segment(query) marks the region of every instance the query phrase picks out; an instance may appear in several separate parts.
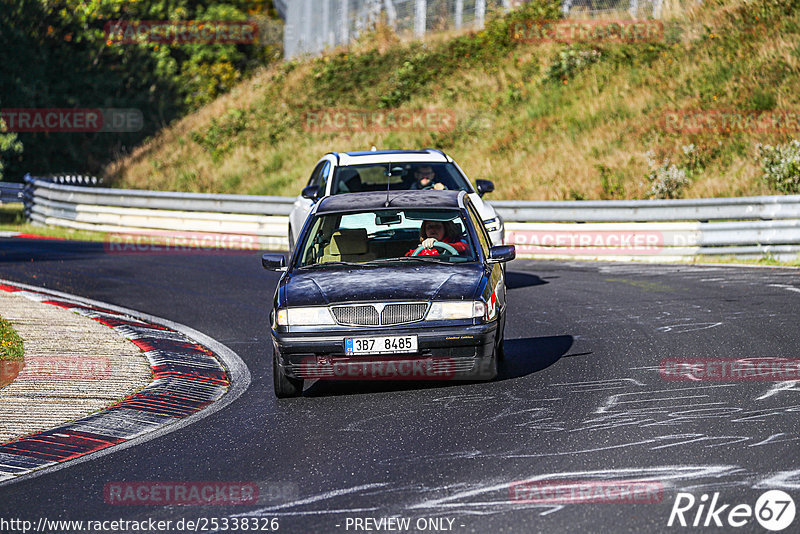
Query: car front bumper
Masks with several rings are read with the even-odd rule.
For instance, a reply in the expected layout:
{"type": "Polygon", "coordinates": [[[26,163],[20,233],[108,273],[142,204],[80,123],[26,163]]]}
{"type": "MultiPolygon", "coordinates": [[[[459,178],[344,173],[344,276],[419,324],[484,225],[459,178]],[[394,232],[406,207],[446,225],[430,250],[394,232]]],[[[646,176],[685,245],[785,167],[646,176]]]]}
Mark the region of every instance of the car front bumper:
{"type": "Polygon", "coordinates": [[[490,323],[478,325],[439,327],[398,327],[383,329],[352,329],[327,332],[284,333],[272,330],[273,345],[279,364],[287,376],[303,379],[373,380],[471,380],[491,378],[498,320],[490,323]],[[413,353],[359,355],[346,355],[344,348],[344,339],[350,337],[399,336],[416,335],[418,351],[413,353]]]}

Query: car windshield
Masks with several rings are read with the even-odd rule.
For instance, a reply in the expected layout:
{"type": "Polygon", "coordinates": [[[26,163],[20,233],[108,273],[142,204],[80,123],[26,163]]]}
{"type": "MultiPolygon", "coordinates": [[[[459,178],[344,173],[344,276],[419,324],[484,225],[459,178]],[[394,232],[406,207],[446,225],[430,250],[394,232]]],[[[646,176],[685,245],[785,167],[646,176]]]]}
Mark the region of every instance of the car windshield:
{"type": "Polygon", "coordinates": [[[382,210],[317,215],[311,223],[310,230],[298,245],[300,252],[295,267],[304,268],[327,264],[356,264],[398,262],[439,262],[454,263],[476,261],[475,248],[460,211],[455,209],[425,210],[401,209],[380,209],[382,210]],[[435,242],[431,248],[423,248],[422,226],[426,233],[425,237],[435,242]]]}
{"type": "Polygon", "coordinates": [[[389,190],[434,189],[461,190],[472,193],[473,189],[465,178],[453,163],[432,163],[416,162],[414,163],[387,163],[345,166],[337,168],[333,177],[332,194],[379,191],[389,190]]]}

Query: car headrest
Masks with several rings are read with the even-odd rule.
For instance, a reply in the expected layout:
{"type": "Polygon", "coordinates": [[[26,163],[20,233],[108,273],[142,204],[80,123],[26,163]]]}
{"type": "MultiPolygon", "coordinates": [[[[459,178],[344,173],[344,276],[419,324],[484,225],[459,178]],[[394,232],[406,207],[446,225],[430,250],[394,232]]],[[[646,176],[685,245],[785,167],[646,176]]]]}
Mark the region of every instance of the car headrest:
{"type": "Polygon", "coordinates": [[[363,184],[360,175],[356,169],[345,169],[342,170],[338,180],[338,190],[340,193],[355,192],[359,192],[363,190],[363,184]]]}
{"type": "Polygon", "coordinates": [[[357,228],[355,229],[341,229],[334,232],[331,239],[330,254],[337,255],[364,254],[368,252],[367,239],[367,231],[363,228],[357,228]]]}

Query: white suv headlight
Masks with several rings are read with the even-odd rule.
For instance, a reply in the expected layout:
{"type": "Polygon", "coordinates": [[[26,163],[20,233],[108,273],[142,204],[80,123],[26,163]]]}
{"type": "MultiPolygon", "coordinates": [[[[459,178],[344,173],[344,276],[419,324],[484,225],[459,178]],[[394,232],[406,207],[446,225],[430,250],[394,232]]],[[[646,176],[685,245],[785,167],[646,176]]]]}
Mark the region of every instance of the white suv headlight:
{"type": "Polygon", "coordinates": [[[276,321],[279,326],[301,326],[324,325],[335,325],[336,323],[327,307],[297,307],[295,308],[286,308],[277,310],[276,321]]]}
{"type": "Polygon", "coordinates": [[[439,320],[462,319],[483,318],[486,312],[485,302],[480,301],[434,301],[426,317],[426,320],[439,320]]]}

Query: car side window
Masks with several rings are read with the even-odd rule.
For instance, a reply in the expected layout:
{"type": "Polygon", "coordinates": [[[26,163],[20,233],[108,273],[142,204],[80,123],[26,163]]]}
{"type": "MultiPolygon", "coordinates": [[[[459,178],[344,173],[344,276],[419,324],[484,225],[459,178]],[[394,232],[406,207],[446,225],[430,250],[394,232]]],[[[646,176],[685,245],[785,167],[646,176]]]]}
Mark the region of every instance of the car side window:
{"type": "Polygon", "coordinates": [[[319,195],[322,196],[327,194],[327,185],[331,172],[332,166],[330,162],[326,160],[320,173],[319,178],[319,195]]]}
{"type": "Polygon", "coordinates": [[[489,237],[480,217],[478,216],[472,203],[468,199],[465,203],[469,216],[478,236],[479,241],[485,257],[489,257],[490,241],[489,237]]]}
{"type": "Polygon", "coordinates": [[[306,186],[319,185],[319,180],[321,173],[327,163],[329,166],[329,162],[326,160],[321,162],[317,165],[312,173],[310,178],[306,186]]]}

